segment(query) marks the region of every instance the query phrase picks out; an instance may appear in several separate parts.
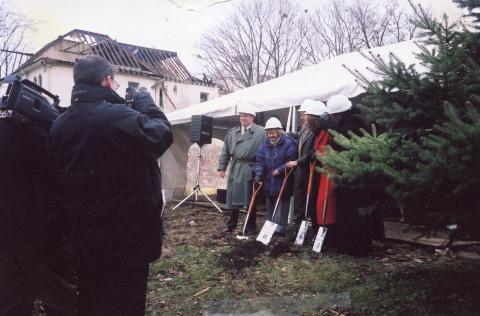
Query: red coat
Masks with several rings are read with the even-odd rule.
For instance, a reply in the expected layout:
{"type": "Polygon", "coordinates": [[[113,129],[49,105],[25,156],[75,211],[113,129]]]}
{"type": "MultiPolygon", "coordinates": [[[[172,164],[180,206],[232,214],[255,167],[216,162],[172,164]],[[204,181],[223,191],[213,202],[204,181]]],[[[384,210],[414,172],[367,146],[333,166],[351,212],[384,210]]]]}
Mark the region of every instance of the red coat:
{"type": "MultiPolygon", "coordinates": [[[[319,176],[319,182],[317,200],[316,204],[317,220],[317,225],[323,225],[323,212],[325,205],[325,199],[326,201],[326,216],[325,225],[330,225],[336,223],[336,214],[335,199],[334,184],[332,179],[329,179],[327,173],[321,173],[319,176]],[[328,192],[326,191],[328,186],[328,192]]],[[[321,131],[316,137],[314,143],[314,149],[318,156],[323,156],[326,154],[326,147],[330,141],[330,137],[326,131],[321,131]]]]}

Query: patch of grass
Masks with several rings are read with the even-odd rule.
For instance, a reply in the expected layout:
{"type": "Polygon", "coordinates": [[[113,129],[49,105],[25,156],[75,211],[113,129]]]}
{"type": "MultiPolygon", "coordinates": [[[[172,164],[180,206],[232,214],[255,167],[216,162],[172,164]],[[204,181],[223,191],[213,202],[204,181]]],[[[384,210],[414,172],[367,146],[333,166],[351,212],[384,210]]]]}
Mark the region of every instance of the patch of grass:
{"type": "MultiPolygon", "coordinates": [[[[274,246],[258,247],[258,243],[232,241],[230,244],[214,245],[209,247],[186,245],[173,246],[173,254],[152,264],[149,283],[147,315],[198,315],[212,303],[229,299],[283,297],[299,295],[312,295],[322,293],[350,293],[351,307],[339,312],[346,312],[350,315],[429,315],[446,314],[465,315],[476,314],[480,309],[480,304],[477,300],[480,288],[479,262],[424,263],[419,265],[405,259],[393,267],[385,265],[377,258],[360,258],[326,252],[319,257],[308,249],[293,250],[286,247],[280,253],[274,246]]],[[[306,310],[303,315],[332,315],[327,310],[306,310]]]]}

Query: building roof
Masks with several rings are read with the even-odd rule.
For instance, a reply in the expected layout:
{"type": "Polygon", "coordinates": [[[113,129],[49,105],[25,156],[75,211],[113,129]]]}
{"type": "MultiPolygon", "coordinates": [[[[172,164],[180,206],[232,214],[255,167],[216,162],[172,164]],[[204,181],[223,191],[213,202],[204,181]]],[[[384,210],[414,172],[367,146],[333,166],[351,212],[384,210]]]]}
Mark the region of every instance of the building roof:
{"type": "MultiPolygon", "coordinates": [[[[167,51],[153,48],[148,48],[119,42],[106,35],[78,29],[74,29],[46,45],[37,52],[15,71],[15,73],[35,63],[44,57],[42,54],[52,47],[58,45],[60,50],[64,53],[78,55],[78,57],[83,55],[92,54],[101,56],[107,60],[119,70],[154,76],[171,80],[188,83],[199,83],[212,85],[191,75],[178,57],[176,52],[167,51]]],[[[73,59],[69,60],[73,63],[73,59]]]]}

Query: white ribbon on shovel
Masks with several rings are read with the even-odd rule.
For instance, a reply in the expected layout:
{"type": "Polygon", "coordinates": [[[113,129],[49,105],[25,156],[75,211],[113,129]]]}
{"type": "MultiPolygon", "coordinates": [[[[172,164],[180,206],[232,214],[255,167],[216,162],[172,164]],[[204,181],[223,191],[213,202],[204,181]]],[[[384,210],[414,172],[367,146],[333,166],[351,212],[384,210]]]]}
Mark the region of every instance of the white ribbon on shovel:
{"type": "Polygon", "coordinates": [[[323,208],[322,221],[322,227],[319,227],[319,229],[316,236],[312,250],[315,252],[320,253],[324,242],[325,237],[327,233],[327,227],[325,227],[327,208],[328,193],[329,189],[329,185],[328,174],[327,177],[325,193],[325,196],[323,208]]]}

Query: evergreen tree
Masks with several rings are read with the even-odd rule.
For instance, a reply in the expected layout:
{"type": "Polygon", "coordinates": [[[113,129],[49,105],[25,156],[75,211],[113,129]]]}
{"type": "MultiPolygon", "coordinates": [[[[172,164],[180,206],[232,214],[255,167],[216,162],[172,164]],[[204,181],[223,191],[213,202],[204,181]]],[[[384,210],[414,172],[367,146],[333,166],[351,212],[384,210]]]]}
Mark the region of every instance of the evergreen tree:
{"type": "Polygon", "coordinates": [[[470,10],[472,23],[470,27],[450,24],[446,16],[440,21],[433,20],[421,7],[417,7],[418,26],[424,30],[418,58],[427,71],[419,74],[413,66],[406,67],[396,55],[388,63],[375,57],[369,57],[384,76],[383,80],[368,84],[368,95],[363,98],[359,107],[367,120],[376,122],[383,133],[363,131],[363,136],[350,135],[346,137],[333,132],[334,140],[346,150],[338,152],[329,147],[328,155],[322,159],[323,164],[334,168],[337,182],[363,188],[367,192],[385,192],[391,199],[387,207],[392,208],[398,206],[405,210],[408,221],[426,224],[428,228],[443,227],[447,224],[457,224],[471,235],[478,235],[475,228],[480,222],[480,113],[480,39],[478,31],[480,27],[480,15],[474,10],[480,8],[479,1],[458,0],[459,5],[470,10]]]}

